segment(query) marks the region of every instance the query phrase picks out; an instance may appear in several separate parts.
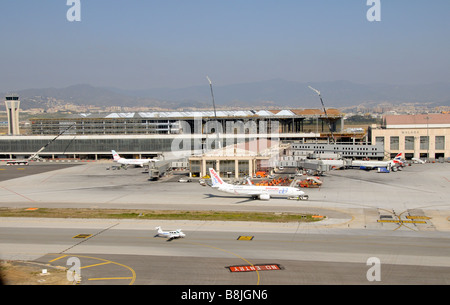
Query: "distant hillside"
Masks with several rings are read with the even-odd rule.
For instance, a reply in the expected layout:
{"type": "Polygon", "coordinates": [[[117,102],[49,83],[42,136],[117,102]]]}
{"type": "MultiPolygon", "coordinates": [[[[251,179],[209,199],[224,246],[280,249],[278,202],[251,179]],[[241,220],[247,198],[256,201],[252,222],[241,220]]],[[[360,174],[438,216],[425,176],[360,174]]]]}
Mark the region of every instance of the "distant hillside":
{"type": "MultiPolygon", "coordinates": [[[[281,106],[298,107],[302,108],[309,107],[321,107],[320,102],[317,96],[308,86],[312,86],[320,91],[327,107],[343,107],[356,105],[366,102],[384,102],[399,103],[408,102],[431,103],[450,106],[450,83],[438,83],[422,85],[405,85],[401,86],[382,84],[369,85],[352,83],[348,81],[320,82],[301,83],[279,79],[265,81],[221,86],[213,85],[215,100],[218,105],[228,105],[237,103],[241,105],[256,106],[266,103],[281,106]]],[[[149,97],[159,100],[186,102],[194,101],[206,104],[211,104],[209,85],[205,85],[179,89],[153,89],[138,91],[119,91],[124,94],[134,96],[149,97]]]]}
{"type": "MultiPolygon", "coordinates": [[[[321,105],[317,95],[307,87],[311,86],[321,91],[324,102],[327,107],[345,107],[370,102],[376,103],[387,102],[395,104],[406,102],[431,103],[435,105],[445,105],[450,106],[450,83],[439,83],[420,85],[405,85],[399,86],[384,84],[367,85],[354,83],[347,81],[321,82],[302,83],[278,79],[264,81],[223,86],[213,85],[216,105],[221,106],[272,107],[280,108],[284,107],[297,108],[320,108],[321,105]]],[[[63,88],[28,89],[15,92],[20,96],[21,106],[24,109],[39,107],[47,108],[56,103],[72,103],[78,105],[113,106],[135,106],[158,107],[172,109],[194,107],[211,107],[211,98],[209,84],[205,83],[205,85],[176,89],[161,88],[135,91],[112,88],[95,87],[85,84],[71,86],[63,88]]]]}

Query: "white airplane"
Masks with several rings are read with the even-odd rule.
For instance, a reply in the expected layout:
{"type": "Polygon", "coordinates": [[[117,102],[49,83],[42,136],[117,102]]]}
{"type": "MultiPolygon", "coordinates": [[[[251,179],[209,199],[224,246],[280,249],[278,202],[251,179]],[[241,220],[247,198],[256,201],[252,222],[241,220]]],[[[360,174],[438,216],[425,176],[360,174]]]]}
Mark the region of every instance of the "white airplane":
{"type": "Polygon", "coordinates": [[[215,171],[213,168],[209,168],[212,185],[212,187],[222,192],[238,195],[249,195],[256,199],[265,200],[269,200],[271,196],[296,197],[302,200],[307,200],[309,197],[304,192],[299,189],[295,187],[273,186],[256,186],[251,184],[239,185],[232,185],[224,182],[221,178],[215,171]]]}
{"type": "Polygon", "coordinates": [[[423,160],[419,158],[412,158],[412,161],[414,161],[414,163],[424,164],[427,163],[423,160]]]}
{"type": "Polygon", "coordinates": [[[388,168],[392,168],[396,167],[403,166],[404,162],[402,161],[402,157],[403,153],[401,152],[396,155],[396,156],[393,160],[385,161],[367,161],[353,160],[352,162],[352,166],[355,166],[370,170],[371,169],[379,168],[383,167],[388,168]]]}
{"type": "Polygon", "coordinates": [[[151,162],[157,162],[160,160],[154,159],[128,159],[120,157],[120,155],[114,150],[112,150],[113,160],[122,166],[132,165],[144,167],[142,166],[147,165],[151,162]]]}
{"type": "Polygon", "coordinates": [[[170,241],[174,239],[183,238],[186,236],[185,233],[182,232],[181,229],[178,229],[174,231],[163,231],[159,225],[158,227],[154,228],[157,230],[157,234],[153,237],[164,237],[169,239],[166,241],[170,241]]]}

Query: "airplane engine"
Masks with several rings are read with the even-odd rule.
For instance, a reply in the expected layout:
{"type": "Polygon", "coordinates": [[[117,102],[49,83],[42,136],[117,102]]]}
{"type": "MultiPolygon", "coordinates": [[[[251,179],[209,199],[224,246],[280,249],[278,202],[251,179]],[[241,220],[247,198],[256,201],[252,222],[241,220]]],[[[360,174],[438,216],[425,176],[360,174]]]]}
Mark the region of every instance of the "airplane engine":
{"type": "Polygon", "coordinates": [[[269,200],[270,199],[270,195],[268,194],[261,194],[259,197],[260,200],[269,200]]]}

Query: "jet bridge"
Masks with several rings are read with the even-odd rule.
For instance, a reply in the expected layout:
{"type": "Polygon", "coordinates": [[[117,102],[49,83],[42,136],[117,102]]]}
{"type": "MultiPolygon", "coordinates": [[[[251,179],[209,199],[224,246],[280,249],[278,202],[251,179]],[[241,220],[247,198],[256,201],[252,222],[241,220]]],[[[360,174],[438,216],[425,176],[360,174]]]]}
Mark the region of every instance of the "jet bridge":
{"type": "Polygon", "coordinates": [[[327,164],[323,164],[325,163],[321,160],[305,160],[303,161],[299,161],[298,164],[299,167],[305,169],[313,170],[318,172],[321,173],[329,171],[331,168],[331,166],[327,164]]]}
{"type": "Polygon", "coordinates": [[[149,164],[148,168],[149,180],[157,180],[168,172],[172,167],[174,162],[181,162],[185,159],[180,159],[178,160],[162,160],[157,162],[153,162],[149,164]]]}
{"type": "Polygon", "coordinates": [[[161,176],[165,174],[170,167],[171,163],[170,161],[161,161],[157,162],[153,162],[149,164],[148,170],[149,176],[149,180],[158,180],[161,176]]]}

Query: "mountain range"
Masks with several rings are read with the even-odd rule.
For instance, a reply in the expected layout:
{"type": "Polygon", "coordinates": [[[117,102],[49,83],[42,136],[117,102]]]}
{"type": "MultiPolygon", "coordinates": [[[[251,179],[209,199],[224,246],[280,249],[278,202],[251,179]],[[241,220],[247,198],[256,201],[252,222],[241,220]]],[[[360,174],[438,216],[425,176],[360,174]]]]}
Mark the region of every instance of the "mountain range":
{"type": "MultiPolygon", "coordinates": [[[[375,104],[388,102],[392,104],[411,103],[427,104],[434,106],[450,106],[450,83],[437,83],[418,85],[362,84],[355,83],[348,81],[314,82],[304,83],[279,79],[263,81],[219,86],[213,84],[213,91],[216,107],[248,107],[261,108],[265,107],[280,108],[286,107],[293,108],[321,108],[321,103],[316,93],[307,87],[310,86],[320,90],[325,106],[329,108],[333,107],[337,108],[354,106],[366,103],[375,104]]],[[[134,107],[138,106],[169,109],[179,109],[196,107],[201,108],[212,108],[212,98],[209,83],[205,85],[174,89],[168,88],[159,88],[144,90],[127,90],[116,88],[96,87],[86,84],[75,85],[63,88],[26,89],[14,92],[19,95],[22,109],[45,107],[50,107],[53,102],[81,105],[134,107]]],[[[7,93],[2,93],[4,97],[7,93]]]]}

